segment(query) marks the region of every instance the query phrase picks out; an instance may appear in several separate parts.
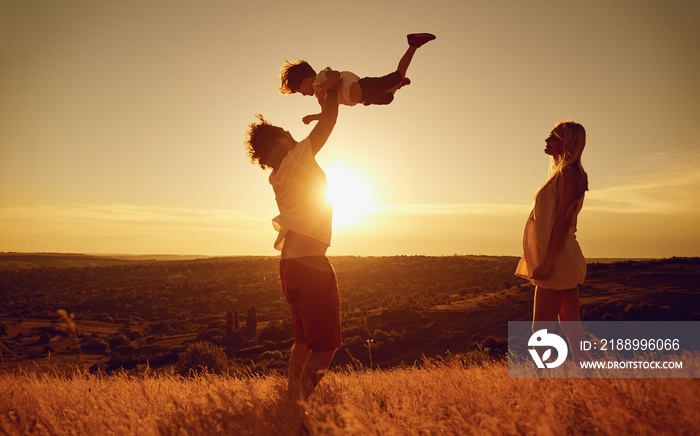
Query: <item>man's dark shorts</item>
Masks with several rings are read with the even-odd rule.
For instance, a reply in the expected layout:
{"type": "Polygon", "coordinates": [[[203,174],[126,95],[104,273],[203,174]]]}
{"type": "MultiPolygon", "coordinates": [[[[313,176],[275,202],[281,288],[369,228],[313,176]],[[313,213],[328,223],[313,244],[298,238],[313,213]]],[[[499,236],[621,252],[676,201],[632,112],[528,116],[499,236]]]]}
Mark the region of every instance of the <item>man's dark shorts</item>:
{"type": "Polygon", "coordinates": [[[389,104],[394,98],[393,93],[387,91],[399,85],[403,79],[401,75],[398,71],[392,73],[381,77],[365,77],[358,80],[358,83],[362,89],[364,105],[379,104],[389,104]]]}
{"type": "Polygon", "coordinates": [[[280,275],[283,293],[290,305],[295,329],[295,343],[306,343],[309,349],[313,351],[332,351],[340,347],[341,343],[340,312],[340,301],[335,272],[329,260],[323,256],[282,259],[280,263],[280,275]]]}

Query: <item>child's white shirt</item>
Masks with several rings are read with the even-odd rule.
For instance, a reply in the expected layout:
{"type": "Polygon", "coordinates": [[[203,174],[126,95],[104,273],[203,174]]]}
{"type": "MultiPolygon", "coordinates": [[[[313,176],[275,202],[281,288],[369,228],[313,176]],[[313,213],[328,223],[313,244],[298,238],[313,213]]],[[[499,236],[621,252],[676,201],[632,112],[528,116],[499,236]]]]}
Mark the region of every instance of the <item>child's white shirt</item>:
{"type": "MultiPolygon", "coordinates": [[[[350,85],[360,79],[360,77],[353,73],[348,71],[341,71],[341,78],[342,82],[341,87],[338,93],[338,100],[339,104],[350,106],[353,106],[358,103],[350,101],[350,85]]],[[[314,92],[316,97],[319,97],[320,90],[327,81],[327,74],[332,68],[326,68],[318,73],[313,83],[314,92]]]]}

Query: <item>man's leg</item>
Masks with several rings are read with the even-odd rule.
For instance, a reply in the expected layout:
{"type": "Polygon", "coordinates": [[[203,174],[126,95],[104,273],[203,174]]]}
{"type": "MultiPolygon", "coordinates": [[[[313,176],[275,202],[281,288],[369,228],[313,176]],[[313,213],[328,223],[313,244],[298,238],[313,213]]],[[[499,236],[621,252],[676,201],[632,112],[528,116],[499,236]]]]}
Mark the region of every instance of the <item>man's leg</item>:
{"type": "Polygon", "coordinates": [[[304,273],[304,286],[300,288],[306,297],[301,299],[298,306],[298,313],[303,320],[304,340],[298,341],[290,356],[290,376],[296,377],[297,384],[293,387],[296,400],[306,401],[320,381],[331,362],[335,351],[341,344],[340,313],[340,304],[339,295],[335,273],[328,259],[324,257],[304,259],[308,269],[304,273]]]}
{"type": "Polygon", "coordinates": [[[304,365],[310,353],[310,351],[305,343],[295,343],[292,348],[289,360],[289,371],[288,392],[292,398],[298,398],[300,395],[300,379],[304,365]]]}
{"type": "Polygon", "coordinates": [[[301,399],[306,402],[322,378],[329,366],[334,356],[335,350],[330,351],[311,351],[308,355],[302,369],[299,381],[301,389],[301,399]]]}

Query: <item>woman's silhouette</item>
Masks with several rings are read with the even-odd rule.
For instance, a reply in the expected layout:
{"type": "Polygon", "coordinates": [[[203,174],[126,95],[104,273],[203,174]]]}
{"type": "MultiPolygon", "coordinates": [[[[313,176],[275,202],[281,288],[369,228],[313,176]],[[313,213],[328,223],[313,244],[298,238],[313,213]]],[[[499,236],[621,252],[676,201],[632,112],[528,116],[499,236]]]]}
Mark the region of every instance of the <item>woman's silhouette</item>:
{"type": "Polygon", "coordinates": [[[558,123],[545,141],[545,153],[551,156],[551,171],[549,177],[536,194],[534,207],[526,224],[523,240],[523,255],[516,269],[516,275],[529,279],[536,287],[535,291],[533,315],[533,332],[545,328],[552,333],[558,318],[569,341],[573,358],[577,361],[585,357],[577,346],[583,335],[580,320],[580,306],[579,285],[583,283],[586,273],[586,262],[575,236],[578,215],[582,207],[585,193],[588,189],[588,179],[581,163],[581,157],[586,141],[586,132],[582,125],[572,121],[558,123]]]}

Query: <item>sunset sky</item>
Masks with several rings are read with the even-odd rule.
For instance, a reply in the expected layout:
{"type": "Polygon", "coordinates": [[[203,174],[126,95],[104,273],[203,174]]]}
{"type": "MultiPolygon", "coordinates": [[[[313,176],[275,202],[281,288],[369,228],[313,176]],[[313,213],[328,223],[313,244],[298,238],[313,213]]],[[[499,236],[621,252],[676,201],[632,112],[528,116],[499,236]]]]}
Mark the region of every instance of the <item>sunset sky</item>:
{"type": "Polygon", "coordinates": [[[406,47],[406,33],[433,32],[438,38],[418,50],[407,73],[413,83],[398,92],[392,105],[341,107],[335,130],[317,159],[339,191],[350,182],[360,196],[350,208],[362,216],[348,216],[339,203],[330,255],[445,255],[460,254],[521,255],[522,232],[536,188],[547,177],[548,161],[543,142],[557,121],[571,118],[585,125],[589,139],[582,159],[591,184],[579,221],[578,239],[587,258],[700,256],[700,2],[683,0],[569,1],[360,1],[354,2],[222,1],[27,1],[0,1],[0,252],[17,251],[150,254],[275,255],[272,222],[277,210],[267,172],[251,164],[244,150],[245,130],[259,112],[301,141],[311,130],[300,118],[319,110],[313,98],[279,93],[279,70],[284,60],[306,59],[318,70],[327,66],[369,77],[393,72],[406,47]]]}

